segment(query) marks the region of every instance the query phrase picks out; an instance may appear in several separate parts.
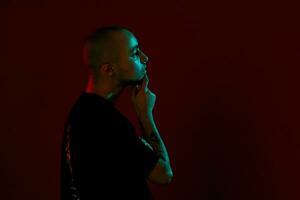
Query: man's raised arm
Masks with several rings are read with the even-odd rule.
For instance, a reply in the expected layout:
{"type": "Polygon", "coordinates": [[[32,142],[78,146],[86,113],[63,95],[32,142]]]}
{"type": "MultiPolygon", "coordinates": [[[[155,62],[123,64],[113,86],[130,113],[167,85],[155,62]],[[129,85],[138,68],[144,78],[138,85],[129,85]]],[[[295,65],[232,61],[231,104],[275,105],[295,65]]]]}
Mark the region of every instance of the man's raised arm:
{"type": "Polygon", "coordinates": [[[156,98],[155,94],[150,91],[148,87],[149,80],[147,75],[146,75],[141,86],[137,86],[133,91],[132,100],[143,131],[143,135],[147,141],[151,146],[156,153],[159,159],[156,165],[150,173],[148,179],[156,183],[167,183],[171,182],[173,175],[172,169],[170,163],[170,161],[167,150],[157,128],[152,113],[154,106],[156,98]]]}

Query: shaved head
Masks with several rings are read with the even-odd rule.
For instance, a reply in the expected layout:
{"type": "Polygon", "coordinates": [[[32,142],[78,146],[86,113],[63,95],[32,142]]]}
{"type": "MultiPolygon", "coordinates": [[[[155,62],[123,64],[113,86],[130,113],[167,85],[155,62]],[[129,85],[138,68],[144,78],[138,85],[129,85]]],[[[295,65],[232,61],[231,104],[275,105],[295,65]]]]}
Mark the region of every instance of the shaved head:
{"type": "Polygon", "coordinates": [[[115,39],[115,35],[121,32],[129,31],[127,29],[122,27],[116,26],[110,26],[108,27],[102,27],[98,29],[89,36],[85,44],[84,49],[84,60],[86,65],[93,71],[99,69],[99,67],[103,64],[110,63],[114,63],[118,62],[119,56],[119,49],[117,40],[115,39]]]}

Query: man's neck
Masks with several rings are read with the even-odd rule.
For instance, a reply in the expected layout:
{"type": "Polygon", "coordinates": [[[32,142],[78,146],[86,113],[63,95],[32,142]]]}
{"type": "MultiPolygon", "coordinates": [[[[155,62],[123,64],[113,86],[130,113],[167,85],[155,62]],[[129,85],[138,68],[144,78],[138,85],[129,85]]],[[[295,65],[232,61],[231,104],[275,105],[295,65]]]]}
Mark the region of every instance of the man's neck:
{"type": "Polygon", "coordinates": [[[89,79],[85,92],[90,93],[94,93],[108,100],[113,103],[115,103],[118,98],[122,92],[124,88],[120,86],[119,87],[117,86],[114,87],[108,84],[104,84],[98,83],[96,85],[92,79],[89,79]]]}

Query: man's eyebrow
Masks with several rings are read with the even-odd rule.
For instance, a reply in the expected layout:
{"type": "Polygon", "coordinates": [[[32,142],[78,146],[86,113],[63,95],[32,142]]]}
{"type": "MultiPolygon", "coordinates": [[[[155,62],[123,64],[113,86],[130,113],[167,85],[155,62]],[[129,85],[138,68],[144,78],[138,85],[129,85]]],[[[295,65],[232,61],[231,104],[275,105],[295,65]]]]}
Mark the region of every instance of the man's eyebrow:
{"type": "Polygon", "coordinates": [[[139,45],[135,45],[131,50],[130,48],[130,52],[132,52],[136,49],[139,49],[139,45]]]}

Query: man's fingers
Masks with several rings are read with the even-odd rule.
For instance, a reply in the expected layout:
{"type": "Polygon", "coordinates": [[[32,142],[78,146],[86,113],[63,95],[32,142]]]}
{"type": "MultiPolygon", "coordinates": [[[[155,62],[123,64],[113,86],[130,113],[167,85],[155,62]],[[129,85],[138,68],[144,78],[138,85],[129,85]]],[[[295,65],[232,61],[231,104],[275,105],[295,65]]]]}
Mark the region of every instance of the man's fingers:
{"type": "Polygon", "coordinates": [[[146,73],[142,83],[142,87],[141,85],[142,89],[144,89],[146,92],[148,89],[149,79],[147,74],[146,73]]]}
{"type": "Polygon", "coordinates": [[[136,95],[142,90],[142,91],[147,92],[149,91],[148,87],[149,81],[148,75],[146,73],[142,81],[141,85],[136,85],[133,89],[133,94],[136,95]]]}
{"type": "Polygon", "coordinates": [[[140,91],[141,87],[142,86],[138,85],[134,87],[133,92],[134,95],[138,95],[136,94],[140,91]]]}

